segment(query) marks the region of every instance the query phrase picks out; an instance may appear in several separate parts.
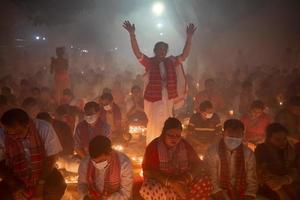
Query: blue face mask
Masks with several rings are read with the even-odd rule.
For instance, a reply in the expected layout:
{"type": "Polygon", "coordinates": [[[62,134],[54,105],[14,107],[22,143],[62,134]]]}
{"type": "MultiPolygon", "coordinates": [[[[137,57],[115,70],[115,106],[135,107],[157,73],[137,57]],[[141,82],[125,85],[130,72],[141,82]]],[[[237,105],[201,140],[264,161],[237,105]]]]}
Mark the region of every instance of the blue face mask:
{"type": "Polygon", "coordinates": [[[235,149],[239,146],[240,146],[242,142],[242,138],[238,138],[226,136],[224,136],[224,142],[229,150],[233,150],[235,149]]]}

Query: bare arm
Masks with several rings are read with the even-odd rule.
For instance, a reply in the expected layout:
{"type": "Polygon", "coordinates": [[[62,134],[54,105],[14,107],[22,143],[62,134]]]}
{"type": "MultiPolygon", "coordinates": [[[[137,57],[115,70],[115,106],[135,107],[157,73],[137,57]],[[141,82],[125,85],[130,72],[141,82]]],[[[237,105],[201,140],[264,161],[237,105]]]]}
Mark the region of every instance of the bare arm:
{"type": "Polygon", "coordinates": [[[184,61],[188,56],[190,52],[192,43],[192,37],[197,28],[196,28],[194,24],[192,24],[192,23],[188,25],[186,31],[187,36],[185,44],[183,51],[181,55],[179,55],[179,59],[182,61],[184,61]]]}
{"type": "Polygon", "coordinates": [[[141,59],[143,54],[141,52],[138,45],[135,35],[135,25],[130,23],[129,21],[125,21],[123,24],[123,26],[128,32],[130,36],[131,44],[133,52],[137,59],[141,59]]]}

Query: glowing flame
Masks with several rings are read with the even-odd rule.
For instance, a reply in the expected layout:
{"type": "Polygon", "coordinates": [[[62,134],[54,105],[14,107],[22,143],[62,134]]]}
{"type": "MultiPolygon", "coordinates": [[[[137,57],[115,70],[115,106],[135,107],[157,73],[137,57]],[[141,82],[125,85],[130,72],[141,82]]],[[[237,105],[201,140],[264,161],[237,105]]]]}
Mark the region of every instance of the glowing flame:
{"type": "Polygon", "coordinates": [[[145,133],[146,131],[146,127],[142,126],[129,126],[129,132],[130,134],[134,134],[145,133]]]}
{"type": "Polygon", "coordinates": [[[114,145],[113,148],[114,149],[118,151],[123,151],[124,149],[125,148],[121,145],[114,145]]]}
{"type": "Polygon", "coordinates": [[[229,113],[231,116],[234,115],[234,110],[230,110],[229,113]]]}

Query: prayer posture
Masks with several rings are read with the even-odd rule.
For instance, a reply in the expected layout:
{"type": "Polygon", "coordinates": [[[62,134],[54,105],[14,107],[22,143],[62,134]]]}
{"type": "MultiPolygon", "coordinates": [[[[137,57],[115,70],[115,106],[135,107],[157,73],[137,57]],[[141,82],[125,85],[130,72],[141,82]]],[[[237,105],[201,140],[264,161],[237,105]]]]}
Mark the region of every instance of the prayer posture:
{"type": "Polygon", "coordinates": [[[268,126],[266,130],[266,138],[265,142],[257,146],[255,152],[257,163],[258,175],[261,185],[259,192],[263,195],[273,200],[299,200],[300,194],[299,173],[297,169],[297,157],[295,148],[293,144],[289,143],[287,139],[288,131],[285,127],[278,123],[273,123],[268,126]]]}
{"type": "Polygon", "coordinates": [[[245,141],[250,142],[254,144],[262,143],[264,141],[265,137],[265,130],[268,125],[271,121],[272,120],[270,116],[264,112],[265,108],[265,107],[264,103],[258,100],[255,100],[251,105],[250,111],[249,114],[243,116],[241,119],[245,126],[245,138],[244,136],[245,141]]]}
{"type": "Polygon", "coordinates": [[[116,103],[115,105],[113,97],[111,93],[103,93],[101,97],[101,105],[103,106],[100,110],[101,119],[107,123],[111,128],[111,137],[113,141],[117,139],[118,140],[120,140],[122,137],[122,129],[121,123],[122,117],[120,108],[116,103]]]}
{"type": "Polygon", "coordinates": [[[130,23],[129,21],[124,21],[123,27],[129,32],[130,36],[132,49],[136,57],[145,68],[148,77],[146,81],[144,95],[144,100],[145,112],[148,118],[147,133],[147,145],[154,139],[159,136],[165,119],[172,116],[174,101],[178,96],[179,82],[177,76],[180,72],[176,73],[178,68],[182,72],[181,65],[188,56],[191,48],[192,37],[196,29],[195,24],[189,24],[186,30],[187,36],[185,46],[181,55],[177,56],[172,56],[166,57],[168,50],[168,44],[163,42],[156,43],[154,47],[154,52],[155,56],[150,58],[142,53],[139,48],[135,35],[135,25],[130,23]]]}
{"type": "Polygon", "coordinates": [[[243,145],[242,140],[244,130],[244,126],[241,121],[234,119],[229,119],[224,124],[224,130],[223,137],[217,145],[212,145],[208,150],[204,160],[208,163],[208,165],[214,189],[212,197],[217,200],[246,200],[255,199],[258,186],[257,182],[255,158],[254,154],[247,146],[243,145]]]}
{"type": "Polygon", "coordinates": [[[77,125],[74,136],[75,148],[76,153],[82,158],[83,158],[88,155],[88,151],[89,143],[95,136],[99,135],[103,135],[107,137],[110,137],[111,130],[109,125],[102,120],[99,111],[100,111],[100,107],[98,103],[94,102],[88,102],[84,107],[84,120],[77,125]]]}
{"type": "Polygon", "coordinates": [[[181,199],[185,199],[189,200],[194,199],[208,199],[212,190],[212,186],[210,181],[207,176],[203,165],[197,154],[189,143],[184,140],[181,136],[182,128],[181,122],[175,118],[170,118],[166,120],[160,137],[159,137],[154,140],[147,146],[142,166],[145,180],[141,189],[140,193],[145,200],[158,200],[181,199]]]}
{"type": "Polygon", "coordinates": [[[59,152],[63,150],[58,138],[52,126],[48,123],[44,121],[35,119],[30,119],[27,113],[20,109],[12,109],[5,112],[1,119],[1,123],[5,126],[0,131],[0,177],[2,181],[0,184],[0,193],[1,199],[10,200],[42,199],[49,200],[60,200],[64,193],[66,186],[64,179],[60,173],[55,167],[55,163],[59,152]]]}
{"type": "Polygon", "coordinates": [[[201,103],[199,107],[199,111],[191,116],[188,127],[189,133],[187,139],[192,142],[191,143],[194,147],[198,147],[202,148],[213,143],[220,138],[222,126],[219,116],[215,113],[214,112],[213,106],[211,102],[209,101],[205,101],[201,103]]]}
{"type": "Polygon", "coordinates": [[[131,195],[132,186],[133,178],[133,174],[131,162],[129,158],[122,153],[112,150],[111,145],[111,141],[107,137],[99,135],[92,139],[89,145],[89,156],[82,160],[79,169],[78,187],[79,195],[79,200],[97,200],[101,199],[106,200],[126,200],[130,199],[131,195]]]}
{"type": "Polygon", "coordinates": [[[206,101],[210,101],[214,106],[216,110],[222,110],[224,106],[224,102],[222,98],[221,94],[218,93],[216,86],[215,80],[213,79],[206,79],[204,85],[204,90],[199,92],[196,96],[194,102],[194,109],[195,111],[199,111],[199,106],[201,102],[206,101]]]}

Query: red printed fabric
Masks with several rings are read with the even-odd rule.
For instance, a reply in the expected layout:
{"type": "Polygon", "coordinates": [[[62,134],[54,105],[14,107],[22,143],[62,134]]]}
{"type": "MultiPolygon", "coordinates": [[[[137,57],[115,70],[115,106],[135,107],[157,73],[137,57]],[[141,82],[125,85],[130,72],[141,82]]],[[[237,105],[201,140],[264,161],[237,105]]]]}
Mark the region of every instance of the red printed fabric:
{"type": "MultiPolygon", "coordinates": [[[[149,82],[147,86],[146,87],[144,95],[145,100],[152,102],[160,101],[162,98],[162,81],[160,73],[159,62],[155,57],[150,58],[144,55],[140,61],[141,64],[144,65],[146,70],[149,74],[149,82]]],[[[167,85],[168,97],[169,99],[173,99],[177,97],[178,96],[177,89],[177,80],[175,68],[177,65],[181,64],[180,58],[171,56],[172,57],[168,57],[163,60],[165,68],[166,68],[167,76],[167,85]]]]}
{"type": "Polygon", "coordinates": [[[256,119],[250,119],[252,118],[248,115],[246,115],[240,119],[244,123],[246,131],[245,134],[245,138],[247,141],[256,140],[263,140],[265,137],[265,130],[269,123],[271,123],[271,117],[266,114],[262,114],[261,116],[256,119]]]}
{"type": "Polygon", "coordinates": [[[103,192],[98,191],[96,187],[95,180],[95,171],[96,169],[93,164],[91,160],[89,162],[87,174],[87,178],[89,191],[89,194],[93,200],[97,200],[101,199],[102,196],[108,196],[113,193],[119,191],[121,184],[121,167],[119,159],[117,152],[113,151],[112,150],[111,156],[109,160],[109,165],[105,172],[104,187],[103,192]]]}
{"type": "Polygon", "coordinates": [[[5,146],[8,163],[8,166],[13,170],[14,174],[18,176],[23,182],[26,186],[28,190],[29,195],[31,195],[33,191],[32,190],[34,185],[36,185],[39,180],[41,176],[45,154],[44,144],[43,144],[37,129],[33,121],[30,121],[28,132],[28,134],[26,137],[29,143],[30,157],[30,162],[26,161],[26,156],[22,142],[21,140],[16,140],[8,135],[6,135],[5,140],[5,146]]]}
{"type": "Polygon", "coordinates": [[[147,147],[145,153],[142,166],[144,170],[160,170],[166,173],[180,173],[188,170],[191,165],[196,164],[201,164],[201,161],[196,153],[189,143],[182,139],[177,146],[172,156],[175,159],[171,159],[168,154],[167,150],[163,142],[161,137],[158,137],[151,142],[147,147]]]}
{"type": "Polygon", "coordinates": [[[219,155],[221,164],[220,181],[221,188],[222,188],[227,191],[229,196],[233,199],[237,199],[242,198],[244,194],[246,189],[246,177],[245,164],[244,155],[243,144],[240,145],[237,149],[235,161],[235,168],[236,172],[230,172],[230,166],[227,159],[227,154],[226,156],[227,150],[224,141],[225,140],[221,140],[219,144],[219,155]],[[236,178],[235,185],[231,185],[231,180],[230,173],[234,173],[236,178]]]}

